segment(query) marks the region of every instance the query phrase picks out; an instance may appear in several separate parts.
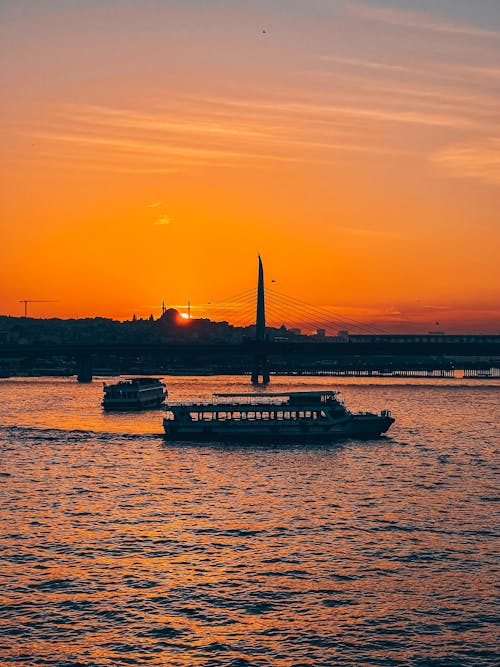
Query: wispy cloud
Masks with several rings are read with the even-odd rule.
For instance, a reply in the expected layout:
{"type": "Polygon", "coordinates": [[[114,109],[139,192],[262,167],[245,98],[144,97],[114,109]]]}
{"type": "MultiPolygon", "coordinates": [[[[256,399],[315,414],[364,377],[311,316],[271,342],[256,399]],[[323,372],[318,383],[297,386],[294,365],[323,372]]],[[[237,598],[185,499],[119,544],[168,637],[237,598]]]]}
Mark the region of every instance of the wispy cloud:
{"type": "Polygon", "coordinates": [[[464,177],[478,179],[491,184],[500,185],[500,138],[488,138],[452,146],[436,152],[431,156],[431,162],[445,169],[452,175],[459,177],[464,177]]]}
{"type": "MultiPolygon", "coordinates": [[[[30,133],[31,138],[44,143],[45,150],[58,142],[72,147],[73,165],[86,167],[116,159],[116,172],[137,173],[159,173],[195,166],[246,166],[250,164],[261,167],[275,163],[287,164],[301,163],[330,164],[348,153],[370,153],[382,155],[407,155],[407,150],[382,144],[378,138],[370,139],[371,128],[366,123],[374,119],[389,121],[394,118],[403,119],[401,114],[321,104],[306,104],[289,100],[277,100],[272,96],[265,100],[237,100],[220,97],[195,99],[196,107],[203,108],[208,120],[215,114],[218,124],[254,125],[260,129],[254,133],[227,132],[216,137],[211,133],[205,134],[205,124],[186,123],[190,128],[189,134],[172,132],[167,116],[165,129],[161,131],[166,114],[157,112],[157,121],[152,130],[150,114],[145,114],[141,125],[142,114],[128,110],[93,108],[83,122],[79,113],[67,118],[66,123],[30,133]],[[134,120],[134,130],[130,128],[126,119],[130,113],[134,120]],[[116,122],[117,118],[123,119],[123,124],[116,122]]],[[[421,113],[408,111],[407,122],[427,122],[421,113]]],[[[192,101],[184,99],[184,115],[189,118],[192,101]]],[[[445,120],[436,118],[431,121],[441,124],[445,120]]],[[[162,202],[153,202],[150,207],[157,207],[162,202]]]]}
{"type": "Polygon", "coordinates": [[[148,204],[149,209],[150,208],[156,208],[162,204],[162,201],[159,201],[148,204]]]}
{"type": "Polygon", "coordinates": [[[476,76],[480,76],[496,80],[500,78],[500,67],[496,67],[492,66],[491,67],[485,66],[464,66],[462,69],[466,72],[472,75],[476,76]]]}
{"type": "Polygon", "coordinates": [[[406,66],[386,63],[370,60],[356,58],[352,58],[320,54],[319,56],[319,60],[324,62],[364,68],[376,70],[381,70],[385,72],[414,73],[415,69],[406,66]]]}
{"type": "Polygon", "coordinates": [[[500,32],[482,28],[477,26],[445,21],[437,17],[427,13],[413,12],[401,9],[377,7],[359,2],[351,2],[348,6],[348,11],[362,18],[392,25],[405,27],[413,29],[473,37],[485,38],[500,40],[500,32]]]}
{"type": "Polygon", "coordinates": [[[172,224],[172,219],[165,213],[163,213],[158,219],[154,221],[153,225],[163,226],[172,224]]]}
{"type": "Polygon", "coordinates": [[[473,127],[477,124],[472,119],[452,114],[439,114],[414,111],[410,109],[398,111],[388,107],[363,105],[351,106],[340,104],[316,103],[316,104],[300,102],[293,100],[265,100],[261,101],[247,100],[238,100],[226,98],[201,98],[206,101],[218,99],[219,103],[235,108],[245,107],[250,108],[257,108],[263,111],[279,111],[291,115],[301,115],[306,116],[310,119],[318,116],[334,118],[347,117],[385,122],[427,126],[461,128],[473,127]]]}
{"type": "MultiPolygon", "coordinates": [[[[215,114],[221,132],[225,135],[223,143],[218,145],[237,147],[245,137],[251,137],[253,146],[265,145],[267,149],[271,145],[278,149],[297,146],[302,147],[368,152],[379,151],[383,154],[393,151],[372,146],[366,143],[352,143],[346,138],[355,135],[359,139],[361,129],[358,125],[353,127],[348,111],[341,109],[342,117],[335,113],[337,109],[328,105],[299,105],[291,101],[272,104],[268,101],[257,103],[248,99],[239,104],[232,100],[214,97],[198,99],[197,104],[215,105],[217,110],[206,108],[206,113],[209,118],[215,114]],[[276,112],[283,114],[276,123],[269,115],[276,112]],[[308,124],[308,135],[304,136],[301,124],[308,124]],[[258,131],[248,131],[249,123],[258,126],[258,131]],[[343,139],[335,142],[328,141],[330,135],[343,139]],[[248,116],[248,109],[253,109],[257,116],[248,116]],[[223,128],[224,123],[235,126],[223,128]],[[317,141],[314,137],[315,133],[321,136],[317,141]],[[315,116],[313,126],[311,122],[311,115],[315,116]],[[248,128],[242,132],[239,128],[244,127],[248,128]],[[225,109],[225,114],[220,113],[225,109]]],[[[102,107],[91,107],[92,114],[85,119],[89,124],[94,119],[98,125],[104,126],[113,131],[122,124],[115,118],[122,118],[124,127],[128,127],[127,116],[131,115],[134,120],[134,126],[139,132],[141,137],[148,136],[151,129],[151,115],[127,110],[109,109],[102,107]]],[[[201,141],[210,142],[211,122],[201,123],[178,123],[179,128],[189,128],[189,132],[197,135],[197,146],[201,141]]],[[[154,125],[155,130],[169,131],[171,127],[168,117],[159,111],[154,125]]],[[[158,143],[158,151],[168,151],[170,139],[158,143]]],[[[263,153],[242,153],[242,157],[264,157],[263,153]]],[[[270,159],[280,157],[268,152],[264,155],[270,159]]],[[[182,141],[182,132],[171,136],[176,136],[178,142],[182,141]]],[[[225,153],[234,157],[235,153],[225,153]]]]}
{"type": "Polygon", "coordinates": [[[422,61],[421,66],[397,65],[366,59],[345,58],[328,55],[318,55],[319,61],[336,67],[318,70],[307,70],[308,75],[329,76],[345,81],[358,82],[363,85],[363,93],[368,89],[393,91],[399,100],[401,96],[428,97],[447,101],[450,105],[456,102],[470,104],[468,111],[474,111],[474,104],[477,112],[479,101],[481,107],[485,105],[493,107],[497,112],[499,103],[499,92],[497,88],[492,89],[492,80],[500,79],[500,68],[494,67],[480,66],[422,61]],[[470,84],[474,84],[473,90],[470,89],[470,84]]]}
{"type": "MultiPolygon", "coordinates": [[[[394,65],[376,60],[324,56],[346,68],[342,85],[325,86],[315,95],[306,94],[303,88],[242,90],[238,95],[178,94],[166,105],[145,110],[97,105],[66,105],[59,109],[59,118],[42,128],[38,127],[24,133],[42,144],[38,150],[58,151],[57,144],[63,144],[66,157],[76,167],[102,169],[102,164],[118,173],[163,173],[207,166],[222,168],[231,167],[274,168],[278,166],[304,164],[328,165],[357,160],[356,155],[427,157],[432,150],[430,129],[441,128],[455,138],[459,132],[465,137],[478,133],[496,135],[498,95],[476,95],[468,89],[451,91],[438,85],[426,85],[423,79],[416,84],[411,78],[417,69],[402,63],[394,65]],[[428,143],[427,147],[414,138],[420,127],[428,143]]],[[[149,208],[158,208],[162,202],[151,202],[149,208]]],[[[424,77],[423,68],[417,75],[424,77]]]]}
{"type": "Polygon", "coordinates": [[[450,310],[450,306],[448,305],[421,305],[420,308],[424,311],[431,311],[429,312],[436,311],[445,311],[450,310]]]}
{"type": "Polygon", "coordinates": [[[98,136],[94,134],[86,134],[80,131],[75,133],[37,132],[30,136],[42,139],[83,146],[93,146],[125,153],[142,155],[146,159],[156,156],[175,159],[175,167],[180,164],[191,165],[213,164],[220,160],[234,160],[238,159],[247,160],[261,160],[283,162],[301,161],[301,157],[296,157],[263,152],[261,153],[252,152],[233,146],[223,147],[193,147],[172,141],[166,143],[146,141],[142,138],[125,138],[114,136],[98,136]]]}
{"type": "Polygon", "coordinates": [[[139,152],[152,155],[156,154],[169,155],[173,157],[183,157],[204,160],[217,157],[235,157],[241,155],[245,157],[261,157],[257,154],[249,153],[242,154],[234,151],[221,149],[199,148],[183,145],[177,145],[173,143],[165,144],[159,142],[153,143],[139,139],[125,138],[113,136],[99,136],[81,133],[62,134],[58,133],[38,133],[33,136],[42,139],[50,139],[63,142],[123,149],[132,152],[139,152]]]}
{"type": "Polygon", "coordinates": [[[267,132],[257,127],[252,127],[233,117],[232,122],[221,122],[213,117],[198,118],[182,116],[182,110],[176,111],[177,118],[172,117],[172,112],[168,113],[148,113],[130,109],[119,109],[94,105],[68,107],[67,117],[92,125],[112,126],[116,128],[131,129],[137,129],[143,131],[159,131],[163,133],[171,132],[177,134],[201,134],[225,137],[229,136],[244,137],[252,137],[267,136],[267,132]]]}
{"type": "Polygon", "coordinates": [[[391,238],[395,239],[408,238],[411,236],[409,233],[396,231],[376,229],[353,227],[337,227],[336,229],[339,231],[357,236],[380,238],[384,238],[388,239],[391,238]]]}

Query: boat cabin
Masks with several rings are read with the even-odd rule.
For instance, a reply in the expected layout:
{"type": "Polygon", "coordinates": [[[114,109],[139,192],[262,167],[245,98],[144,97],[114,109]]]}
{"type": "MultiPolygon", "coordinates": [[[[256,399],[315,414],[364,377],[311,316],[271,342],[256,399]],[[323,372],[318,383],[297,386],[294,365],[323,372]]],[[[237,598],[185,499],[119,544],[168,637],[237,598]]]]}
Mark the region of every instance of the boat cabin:
{"type": "Polygon", "coordinates": [[[193,422],[285,422],[318,423],[333,416],[344,416],[349,414],[345,406],[337,397],[338,392],[330,391],[312,391],[308,392],[274,393],[214,394],[212,402],[171,404],[167,405],[166,419],[193,422]]]}

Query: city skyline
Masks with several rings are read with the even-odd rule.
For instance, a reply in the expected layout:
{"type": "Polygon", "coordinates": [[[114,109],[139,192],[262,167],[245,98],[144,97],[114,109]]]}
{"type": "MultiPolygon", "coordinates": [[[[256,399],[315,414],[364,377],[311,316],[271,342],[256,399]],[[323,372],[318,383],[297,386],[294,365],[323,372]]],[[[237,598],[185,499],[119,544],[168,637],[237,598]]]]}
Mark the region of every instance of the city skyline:
{"type": "Polygon", "coordinates": [[[387,2],[295,1],[264,3],[173,1],[63,3],[57,0],[7,2],[1,3],[2,156],[0,168],[3,254],[0,287],[0,313],[22,315],[21,299],[54,299],[29,310],[33,316],[62,317],[99,316],[126,319],[164,298],[167,304],[216,302],[254,286],[257,252],[264,257],[267,281],[275,280],[278,291],[391,331],[428,331],[438,322],[445,331],[498,332],[500,288],[497,269],[500,168],[500,7],[494,1],[387,2]]]}

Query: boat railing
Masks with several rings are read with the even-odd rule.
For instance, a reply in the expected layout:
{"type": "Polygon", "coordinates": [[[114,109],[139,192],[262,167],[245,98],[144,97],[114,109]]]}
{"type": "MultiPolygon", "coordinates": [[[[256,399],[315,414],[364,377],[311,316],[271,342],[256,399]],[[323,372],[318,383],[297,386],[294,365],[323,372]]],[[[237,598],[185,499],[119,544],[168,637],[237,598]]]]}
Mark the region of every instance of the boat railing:
{"type": "Polygon", "coordinates": [[[214,395],[210,400],[211,405],[283,405],[288,403],[289,399],[284,395],[277,396],[275,395],[267,395],[257,396],[248,394],[248,396],[243,395],[239,395],[237,401],[233,402],[230,400],[230,396],[219,395],[214,395]]]}
{"type": "Polygon", "coordinates": [[[257,401],[248,399],[249,400],[240,400],[236,403],[230,403],[226,400],[219,399],[203,399],[186,402],[187,401],[170,401],[164,406],[166,410],[173,407],[183,407],[189,409],[196,409],[205,408],[209,409],[218,408],[230,408],[237,409],[241,406],[248,407],[255,407],[269,405],[288,405],[288,400],[281,398],[273,398],[270,397],[266,400],[261,400],[257,401]]]}

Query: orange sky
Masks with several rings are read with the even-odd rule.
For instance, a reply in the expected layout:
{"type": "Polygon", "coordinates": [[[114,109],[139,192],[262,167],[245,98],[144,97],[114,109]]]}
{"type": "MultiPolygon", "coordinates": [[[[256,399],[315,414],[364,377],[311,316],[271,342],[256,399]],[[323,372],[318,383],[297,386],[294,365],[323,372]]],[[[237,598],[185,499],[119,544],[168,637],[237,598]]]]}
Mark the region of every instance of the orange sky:
{"type": "Polygon", "coordinates": [[[122,319],[160,312],[162,297],[169,304],[214,302],[254,286],[257,251],[263,255],[267,275],[281,292],[393,330],[428,331],[439,319],[442,330],[499,331],[500,281],[498,267],[500,187],[500,5],[496,1],[404,0],[400,2],[323,0],[226,1],[90,0],[82,4],[57,0],[5,0],[0,6],[1,82],[1,215],[0,314],[22,315],[21,299],[55,299],[55,303],[31,304],[32,316],[108,316],[122,319]]]}

